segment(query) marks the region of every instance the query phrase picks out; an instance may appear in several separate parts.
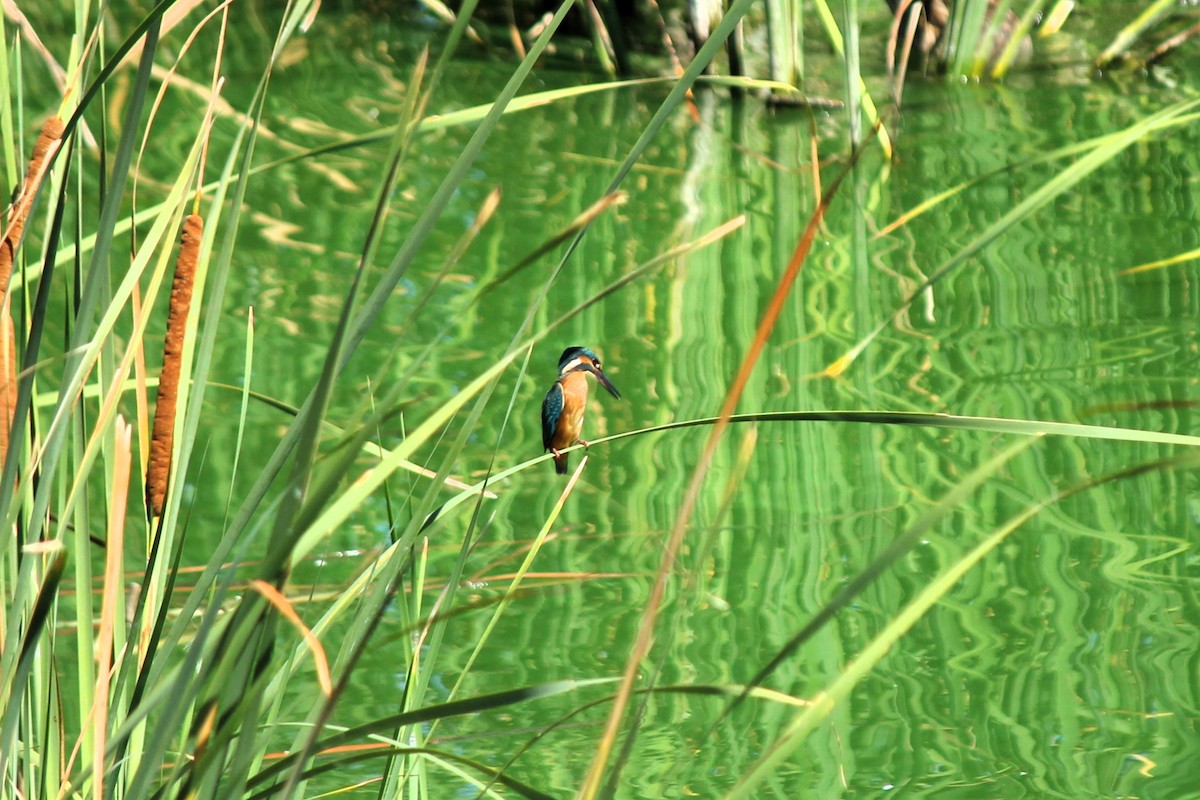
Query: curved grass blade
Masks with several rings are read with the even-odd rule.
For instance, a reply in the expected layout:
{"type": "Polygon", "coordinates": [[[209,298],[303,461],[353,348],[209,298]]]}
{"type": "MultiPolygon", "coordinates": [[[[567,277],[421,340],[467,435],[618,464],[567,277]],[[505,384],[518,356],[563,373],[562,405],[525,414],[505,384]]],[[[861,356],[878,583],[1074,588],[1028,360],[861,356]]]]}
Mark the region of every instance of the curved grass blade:
{"type": "MultiPolygon", "coordinates": [[[[530,785],[510,777],[503,771],[481,762],[449,751],[435,748],[393,745],[389,746],[380,745],[365,752],[354,753],[340,757],[328,763],[306,769],[302,772],[302,779],[306,781],[324,774],[349,772],[348,767],[383,758],[389,759],[398,756],[421,755],[434,762],[445,761],[463,765],[479,775],[489,776],[485,783],[460,770],[456,771],[460,779],[482,785],[485,789],[495,784],[500,784],[520,796],[529,800],[554,800],[553,796],[539,791],[530,785]]],[[[249,795],[245,800],[262,800],[280,796],[285,787],[277,783],[249,795]]],[[[491,793],[493,797],[502,798],[505,796],[491,793]]],[[[445,768],[449,769],[449,764],[443,764],[445,768]]]]}
{"type": "MultiPolygon", "coordinates": [[[[901,557],[911,550],[927,532],[963,503],[967,497],[986,481],[994,476],[1013,458],[1028,448],[1041,437],[1034,437],[1016,442],[975,469],[932,507],[923,512],[913,524],[839,591],[794,637],[787,642],[769,662],[754,675],[746,685],[751,687],[758,686],[801,646],[901,557]]],[[[728,705],[717,724],[735,710],[746,697],[745,692],[728,705]]]]}
{"type": "MultiPolygon", "coordinates": [[[[635,690],[634,695],[645,696],[660,694],[675,694],[708,697],[723,697],[736,698],[744,692],[750,697],[795,708],[804,708],[812,704],[808,700],[761,687],[747,687],[737,684],[713,685],[677,685],[646,687],[635,690]]],[[[545,727],[514,751],[500,771],[508,770],[519,759],[546,737],[570,723],[577,717],[590,710],[611,702],[617,698],[615,693],[588,702],[572,710],[545,727]]],[[[476,800],[485,797],[482,790],[476,800]]]]}
{"type": "MultiPolygon", "coordinates": [[[[1032,436],[1044,435],[1189,447],[1200,447],[1200,436],[1127,428],[1047,421],[965,416],[934,413],[877,411],[796,411],[734,414],[728,417],[728,424],[753,424],[795,422],[833,422],[854,424],[916,426],[1032,436]]],[[[689,428],[714,426],[721,420],[719,416],[678,421],[614,434],[589,440],[589,446],[593,448],[624,439],[689,428]]],[[[489,478],[489,485],[494,486],[527,469],[534,468],[551,459],[553,454],[543,454],[499,471],[489,478]]],[[[433,513],[436,518],[447,515],[482,489],[482,483],[476,483],[443,504],[433,513]]],[[[583,448],[581,444],[561,451],[568,453],[583,448]]]]}
{"type": "Polygon", "coordinates": [[[827,208],[847,174],[854,168],[865,147],[861,145],[854,149],[847,163],[827,188],[812,215],[774,292],[732,386],[727,393],[719,415],[698,461],[664,550],[663,557],[648,599],[633,647],[628,657],[620,688],[591,768],[578,797],[589,800],[599,791],[607,760],[622,724],[641,662],[649,653],[667,584],[717,447],[769,336],[790,294],[791,289],[808,255],[827,208]]]}
{"type": "Polygon", "coordinates": [[[1125,57],[1130,49],[1147,30],[1178,5],[1174,0],[1157,0],[1149,5],[1131,22],[1120,30],[1113,40],[1097,58],[1095,64],[1098,69],[1104,69],[1115,60],[1125,57]]]}
{"type": "MultiPolygon", "coordinates": [[[[365,752],[355,753],[338,758],[331,762],[303,770],[302,779],[306,781],[324,774],[336,773],[345,774],[356,765],[380,759],[389,759],[399,756],[423,756],[429,761],[441,764],[443,768],[454,773],[455,779],[485,787],[500,784],[526,800],[554,800],[554,796],[546,794],[527,784],[509,776],[502,771],[481,762],[447,750],[425,747],[380,745],[365,752]],[[473,772],[469,773],[462,769],[453,769],[452,764],[460,764],[473,772]],[[478,780],[473,774],[487,776],[487,781],[478,780]]],[[[280,791],[286,791],[286,787],[281,784],[276,784],[247,796],[246,800],[261,800],[282,796],[280,791]]],[[[493,797],[502,800],[506,795],[488,792],[493,797]]]]}
{"type": "Polygon", "coordinates": [[[1120,270],[1117,274],[1121,276],[1127,276],[1156,270],[1177,264],[1184,263],[1200,259],[1200,247],[1162,259],[1156,260],[1120,270]]]}
{"type": "MultiPolygon", "coordinates": [[[[991,178],[1030,166],[1045,164],[1081,153],[1086,153],[1112,139],[1120,134],[1107,134],[1055,149],[1048,152],[1035,155],[1031,158],[990,171],[962,182],[923,201],[885,226],[876,234],[876,239],[890,233],[923,215],[947,200],[974,186],[991,178]]],[[[1164,119],[1163,112],[1159,112],[1144,121],[1152,123],[1148,133],[1185,126],[1196,121],[1200,115],[1192,114],[1169,115],[1164,119]]]]}
{"type": "MultiPolygon", "coordinates": [[[[801,422],[834,422],[931,427],[980,431],[990,433],[1035,436],[1043,435],[1192,447],[1200,447],[1200,436],[1118,427],[1036,420],[1024,420],[994,417],[982,417],[933,413],[890,411],[835,411],[762,412],[732,415],[728,418],[730,423],[801,422]]],[[[681,428],[714,425],[722,418],[710,417],[675,422],[611,435],[588,441],[593,446],[625,438],[681,428]]],[[[533,464],[549,459],[551,455],[544,455],[525,463],[533,464]]],[[[569,452],[577,447],[562,451],[569,452]]]]}
{"type": "MultiPolygon", "coordinates": [[[[429,722],[469,714],[477,714],[531,701],[575,692],[587,688],[616,682],[611,678],[553,681],[425,707],[382,717],[323,738],[316,743],[315,752],[343,746],[374,736],[386,733],[398,727],[429,722]]],[[[294,753],[286,756],[258,773],[248,781],[248,788],[258,787],[301,761],[302,753],[294,753]]]]}

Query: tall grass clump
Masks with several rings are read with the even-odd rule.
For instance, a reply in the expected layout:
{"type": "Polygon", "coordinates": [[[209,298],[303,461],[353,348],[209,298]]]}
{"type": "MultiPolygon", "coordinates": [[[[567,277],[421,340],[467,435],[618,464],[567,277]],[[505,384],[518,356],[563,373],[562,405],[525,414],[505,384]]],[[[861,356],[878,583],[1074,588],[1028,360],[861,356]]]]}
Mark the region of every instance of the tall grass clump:
{"type": "MultiPolygon", "coordinates": [[[[49,117],[7,218],[2,249],[6,304],[24,310],[5,343],[4,466],[0,512],[6,528],[0,584],[6,607],[0,630],[0,795],[6,797],[303,797],[308,779],[361,757],[317,755],[371,737],[390,743],[369,756],[381,785],[413,787],[443,770],[489,794],[501,785],[529,797],[544,795],[488,765],[469,761],[422,741],[429,723],[580,690],[596,681],[555,681],[430,704],[426,691],[445,625],[457,604],[454,578],[432,610],[421,601],[420,544],[452,517],[452,506],[434,507],[498,378],[554,327],[677,256],[726,234],[731,227],[674,248],[538,331],[531,328],[536,306],[490,366],[387,451],[373,443],[379,424],[406,403],[408,386],[438,346],[434,341],[397,375],[376,375],[380,392],[332,446],[322,438],[343,370],[373,325],[573,4],[561,3],[493,103],[440,125],[474,119],[475,131],[393,254],[381,251],[388,208],[450,54],[467,29],[471,2],[447,33],[439,61],[415,63],[400,116],[383,134],[362,139],[388,147],[373,217],[363,225],[361,257],[346,286],[336,329],[306,398],[246,494],[228,499],[228,518],[205,564],[188,563],[189,511],[181,489],[198,466],[201,414],[218,338],[247,339],[240,431],[244,434],[254,358],[251,331],[232,329],[224,307],[249,185],[265,170],[255,157],[272,75],[285,48],[315,21],[315,3],[288,6],[247,107],[230,114],[222,97],[221,62],[235,6],[222,5],[196,20],[193,3],[163,1],[133,25],[78,4],[59,109],[34,106],[20,91],[5,94],[4,150],[11,177],[29,118],[49,117]],[[410,499],[409,520],[393,519],[390,547],[324,611],[309,619],[295,607],[288,579],[297,564],[434,438],[461,412],[468,420],[410,499]],[[397,606],[422,641],[409,650],[409,682],[399,710],[353,729],[330,730],[327,723],[388,608],[397,606]],[[209,59],[212,76],[205,107],[191,119],[162,120],[156,109],[177,84],[159,46],[166,37],[178,59],[209,59]],[[167,126],[191,125],[189,150],[172,182],[148,205],[134,165],[167,126]],[[342,479],[370,445],[377,461],[350,487],[342,479]],[[311,695],[308,715],[287,717],[285,696],[311,695]],[[46,336],[54,313],[68,319],[65,347],[46,336]],[[213,128],[232,125],[224,151],[212,145],[213,128]],[[106,38],[114,28],[127,31],[114,48],[106,38]],[[163,336],[162,361],[148,342],[163,336]],[[198,574],[184,587],[182,569],[198,574]],[[165,333],[158,312],[167,305],[165,333]]],[[[611,186],[609,197],[659,126],[671,117],[703,66],[699,60],[686,72],[611,186]]],[[[33,76],[21,36],[7,28],[4,41],[19,43],[4,64],[33,76]]],[[[241,439],[233,451],[204,455],[239,463],[241,439]]],[[[568,255],[586,227],[586,218],[568,237],[568,255]]],[[[460,502],[488,494],[480,487],[463,489],[460,502]]],[[[26,17],[20,33],[36,33],[36,20],[26,17]]]]}

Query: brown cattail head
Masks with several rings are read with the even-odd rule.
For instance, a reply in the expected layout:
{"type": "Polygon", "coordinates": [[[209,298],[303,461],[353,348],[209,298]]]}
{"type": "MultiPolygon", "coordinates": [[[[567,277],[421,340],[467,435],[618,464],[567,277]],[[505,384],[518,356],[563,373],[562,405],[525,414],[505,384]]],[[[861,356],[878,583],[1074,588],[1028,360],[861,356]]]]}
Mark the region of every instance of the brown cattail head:
{"type": "Polygon", "coordinates": [[[164,345],[163,365],[159,381],[146,483],[146,503],[148,512],[152,517],[161,515],[169,478],[185,330],[191,302],[195,276],[203,230],[203,218],[194,214],[185,218],[171,293],[167,328],[164,345]]]}
{"type": "Polygon", "coordinates": [[[45,124],[35,144],[24,182],[8,216],[3,240],[0,244],[0,292],[7,292],[13,266],[15,250],[20,241],[31,205],[46,171],[48,157],[52,154],[61,140],[64,130],[64,121],[53,115],[45,124]]]}

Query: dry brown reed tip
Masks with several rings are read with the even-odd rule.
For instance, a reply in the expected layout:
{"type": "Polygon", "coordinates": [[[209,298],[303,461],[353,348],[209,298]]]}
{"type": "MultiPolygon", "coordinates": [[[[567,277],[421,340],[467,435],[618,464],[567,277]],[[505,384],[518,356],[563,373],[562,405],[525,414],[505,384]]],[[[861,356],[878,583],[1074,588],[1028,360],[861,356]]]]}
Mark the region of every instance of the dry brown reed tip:
{"type": "Polygon", "coordinates": [[[151,516],[161,516],[169,478],[180,376],[184,346],[184,335],[190,307],[203,230],[203,218],[195,214],[185,217],[171,293],[162,367],[158,389],[146,483],[146,506],[151,516]]]}

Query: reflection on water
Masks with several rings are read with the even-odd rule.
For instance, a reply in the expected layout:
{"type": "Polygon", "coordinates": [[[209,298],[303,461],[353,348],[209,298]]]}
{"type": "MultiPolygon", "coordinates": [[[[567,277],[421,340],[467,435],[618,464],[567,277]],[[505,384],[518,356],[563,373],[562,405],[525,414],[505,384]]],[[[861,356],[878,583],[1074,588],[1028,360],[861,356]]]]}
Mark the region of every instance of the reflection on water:
{"type": "MultiPolygon", "coordinates": [[[[815,377],[904,300],[932,271],[1039,186],[1056,167],[1028,163],[1050,149],[1104,134],[1175,99],[1148,87],[1137,95],[1045,74],[1004,86],[910,85],[894,164],[871,149],[837,196],[739,410],[888,409],[1099,423],[1191,434],[1198,303],[1190,264],[1124,277],[1121,269],[1195,248],[1196,127],[1138,145],[942,279],[880,335],[841,379],[815,377]],[[873,234],[938,191],[993,173],[887,236],[873,234]]],[[[1181,796],[1199,749],[1192,729],[1197,705],[1194,484],[1191,472],[1156,472],[1090,489],[1034,517],[922,619],[772,781],[773,796],[837,796],[904,788],[910,796],[1181,796]]],[[[592,307],[534,349],[528,374],[502,379],[458,476],[469,480],[540,454],[539,403],[563,346],[593,342],[627,401],[591,404],[587,429],[594,436],[714,414],[816,203],[810,135],[816,130],[825,185],[845,161],[843,121],[834,113],[773,112],[752,101],[700,90],[693,109],[667,126],[623,185],[630,199],[595,222],[533,318],[536,329],[664,251],[745,213],[749,223],[729,238],[671,263],[592,307]]],[[[850,578],[1007,439],[985,433],[827,423],[734,427],[719,452],[672,586],[651,664],[663,685],[746,681],[850,578]]],[[[543,289],[557,252],[520,271],[472,308],[473,289],[505,273],[599,198],[666,89],[648,87],[595,95],[511,115],[497,133],[355,361],[334,412],[349,426],[385,363],[395,376],[438,335],[441,349],[411,385],[412,405],[381,434],[390,445],[500,355],[543,289]],[[502,206],[409,330],[409,314],[495,187],[502,206]]],[[[561,677],[615,676],[623,669],[669,531],[708,430],[692,428],[599,444],[517,600],[462,688],[469,695],[561,677]]],[[[252,387],[294,405],[314,382],[369,221],[383,144],[269,172],[254,185],[229,314],[254,305],[259,352],[252,387]]],[[[1025,507],[1061,489],[1172,453],[1166,447],[1050,438],[1010,465],[785,664],[767,683],[803,697],[819,692],[940,569],[1025,507]]],[[[620,797],[712,796],[729,787],[792,717],[791,707],[752,701],[704,740],[720,706],[715,699],[666,693],[649,698],[620,797]]],[[[321,126],[358,133],[396,118],[412,55],[396,45],[338,46],[360,22],[333,17],[310,37],[308,56],[280,72],[267,126],[297,140],[324,140],[321,126]]],[[[502,593],[563,487],[546,463],[494,487],[500,497],[483,505],[484,533],[468,561],[466,603],[502,593]]],[[[606,705],[574,719],[520,760],[513,774],[555,795],[576,788],[592,752],[606,705]]],[[[462,126],[420,136],[396,193],[381,254],[393,252],[471,130],[462,126]]],[[[402,624],[390,619],[340,710],[340,724],[377,711],[404,681],[402,624]]],[[[296,582],[336,588],[388,539],[387,507],[378,497],[325,549],[360,554],[306,565],[296,582]]],[[[507,70],[475,62],[457,65],[430,109],[434,114],[490,100],[507,70]]],[[[483,611],[454,618],[428,702],[442,699],[491,615],[483,611]]],[[[529,737],[479,738],[480,721],[464,718],[435,732],[443,745],[480,758],[529,737]]],[[[578,707],[576,696],[521,707],[481,727],[535,731],[578,707]]],[[[446,579],[470,513],[455,512],[430,540],[431,580],[446,579]]],[[[268,452],[287,420],[277,409],[254,408],[249,456],[268,452]]],[[[236,431],[236,394],[213,397],[210,447],[230,446],[236,431]]],[[[196,560],[220,528],[219,509],[194,509],[196,560]]],[[[242,342],[222,345],[218,380],[240,375],[242,342]]],[[[542,71],[534,88],[573,84],[582,76],[542,71]]],[[[194,479],[229,485],[215,463],[194,479]]],[[[395,482],[393,503],[411,488],[395,482]]]]}

